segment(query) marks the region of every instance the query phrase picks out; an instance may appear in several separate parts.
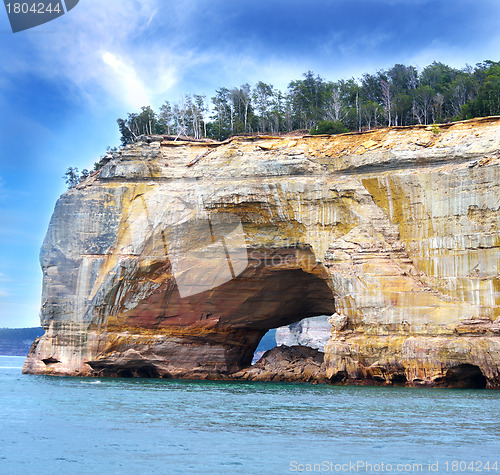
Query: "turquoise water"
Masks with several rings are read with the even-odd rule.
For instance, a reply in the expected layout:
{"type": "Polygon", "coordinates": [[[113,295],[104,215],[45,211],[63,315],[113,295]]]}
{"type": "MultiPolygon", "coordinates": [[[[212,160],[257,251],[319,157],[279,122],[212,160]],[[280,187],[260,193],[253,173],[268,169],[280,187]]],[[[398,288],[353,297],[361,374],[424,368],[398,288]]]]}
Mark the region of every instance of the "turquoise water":
{"type": "Polygon", "coordinates": [[[265,383],[199,382],[160,380],[64,378],[21,375],[22,357],[0,357],[0,474],[155,473],[246,474],[312,473],[352,473],[355,466],[362,473],[429,473],[429,463],[441,473],[467,473],[473,470],[452,470],[453,461],[476,462],[475,468],[483,466],[483,473],[500,473],[500,391],[318,386],[301,384],[265,383]],[[498,470],[484,471],[486,461],[491,465],[498,459],[498,470]]]}

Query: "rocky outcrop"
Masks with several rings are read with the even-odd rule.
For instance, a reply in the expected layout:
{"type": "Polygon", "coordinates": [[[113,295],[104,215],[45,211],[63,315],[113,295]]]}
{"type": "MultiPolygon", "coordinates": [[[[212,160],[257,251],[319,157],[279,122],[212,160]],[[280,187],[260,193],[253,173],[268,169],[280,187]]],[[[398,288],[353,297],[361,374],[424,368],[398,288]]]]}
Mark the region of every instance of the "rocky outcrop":
{"type": "Polygon", "coordinates": [[[326,368],[324,362],[324,355],[319,350],[304,346],[296,345],[290,347],[284,345],[274,348],[265,352],[262,358],[254,365],[238,372],[232,374],[230,378],[253,381],[275,381],[298,382],[327,383],[330,382],[326,374],[326,368]]]}
{"type": "Polygon", "coordinates": [[[323,353],[325,344],[329,341],[332,327],[328,320],[329,316],[321,316],[306,318],[286,326],[276,329],[276,342],[278,346],[304,346],[317,349],[323,353]]]}
{"type": "Polygon", "coordinates": [[[267,330],[314,316],[335,314],[331,339],[325,346],[325,371],[331,381],[380,384],[500,386],[500,155],[500,118],[486,118],[436,127],[387,128],[361,134],[289,138],[237,137],[223,143],[169,141],[159,137],[139,142],[113,153],[104,167],[58,200],[42,249],[43,288],[41,322],[46,334],[33,346],[23,369],[28,374],[190,377],[226,377],[248,366],[258,341],[267,330]]]}

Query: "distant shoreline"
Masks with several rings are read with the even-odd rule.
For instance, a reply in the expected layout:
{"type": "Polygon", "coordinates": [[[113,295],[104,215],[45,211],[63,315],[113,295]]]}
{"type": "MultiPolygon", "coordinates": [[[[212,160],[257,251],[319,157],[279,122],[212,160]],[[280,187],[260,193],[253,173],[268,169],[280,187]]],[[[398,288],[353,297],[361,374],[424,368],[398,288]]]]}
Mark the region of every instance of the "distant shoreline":
{"type": "Polygon", "coordinates": [[[0,328],[0,355],[5,356],[17,356],[26,357],[28,354],[34,339],[44,334],[44,331],[42,327],[31,327],[29,328],[0,328]]]}

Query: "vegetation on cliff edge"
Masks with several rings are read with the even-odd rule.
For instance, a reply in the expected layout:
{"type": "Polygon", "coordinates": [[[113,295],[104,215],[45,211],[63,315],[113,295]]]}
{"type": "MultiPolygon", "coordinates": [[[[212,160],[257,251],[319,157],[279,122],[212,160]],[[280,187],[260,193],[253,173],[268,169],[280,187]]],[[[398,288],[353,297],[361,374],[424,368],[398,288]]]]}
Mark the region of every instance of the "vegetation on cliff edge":
{"type": "MultiPolygon", "coordinates": [[[[166,102],[156,111],[149,105],[142,107],[140,112],[128,113],[126,118],[117,119],[122,145],[133,143],[142,135],[165,135],[223,140],[235,134],[279,134],[301,129],[309,130],[311,134],[334,134],[352,131],[362,131],[384,126],[400,126],[441,123],[492,115],[500,115],[500,62],[488,61],[457,69],[436,61],[419,71],[413,66],[397,64],[386,70],[363,74],[360,78],[341,79],[337,81],[328,81],[310,71],[304,73],[302,78],[289,83],[287,91],[283,92],[260,80],[254,87],[247,84],[231,88],[222,87],[214,92],[210,105],[204,95],[186,95],[177,103],[166,102]]],[[[91,175],[91,171],[69,167],[64,176],[69,189],[91,175]]],[[[99,169],[112,157],[107,153],[94,164],[94,171],[99,169]]]]}
{"type": "Polygon", "coordinates": [[[248,84],[231,88],[221,87],[211,99],[211,108],[203,95],[186,95],[180,102],[173,104],[167,101],[156,112],[149,106],[144,106],[139,113],[129,113],[125,119],[121,118],[117,120],[123,144],[131,143],[141,135],[161,134],[223,140],[232,135],[248,133],[264,133],[277,134],[299,129],[307,129],[314,133],[337,133],[344,131],[358,131],[386,126],[441,123],[483,116],[500,114],[500,62],[484,61],[475,67],[467,66],[462,69],[456,69],[437,61],[419,71],[413,66],[397,64],[386,70],[380,70],[374,74],[367,73],[356,79],[341,79],[337,81],[328,81],[310,71],[304,73],[302,78],[289,83],[287,91],[283,92],[261,81],[252,87],[248,84]],[[331,132],[325,123],[336,124],[331,132]]]}

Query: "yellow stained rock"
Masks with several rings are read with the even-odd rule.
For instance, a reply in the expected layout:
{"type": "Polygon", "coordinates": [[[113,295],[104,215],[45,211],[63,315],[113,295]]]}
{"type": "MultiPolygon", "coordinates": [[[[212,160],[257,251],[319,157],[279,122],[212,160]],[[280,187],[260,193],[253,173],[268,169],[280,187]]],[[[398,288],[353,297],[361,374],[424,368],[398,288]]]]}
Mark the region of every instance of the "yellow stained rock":
{"type": "Polygon", "coordinates": [[[40,258],[44,274],[41,320],[46,331],[26,360],[24,372],[73,375],[113,375],[191,377],[227,377],[249,363],[253,350],[266,330],[311,316],[336,314],[347,324],[333,334],[325,349],[325,369],[332,382],[457,386],[464,384],[500,387],[500,160],[500,118],[439,125],[439,141],[426,127],[387,128],[360,134],[317,137],[239,137],[223,143],[140,143],[126,146],[92,179],[64,195],[57,203],[40,258]]]}

